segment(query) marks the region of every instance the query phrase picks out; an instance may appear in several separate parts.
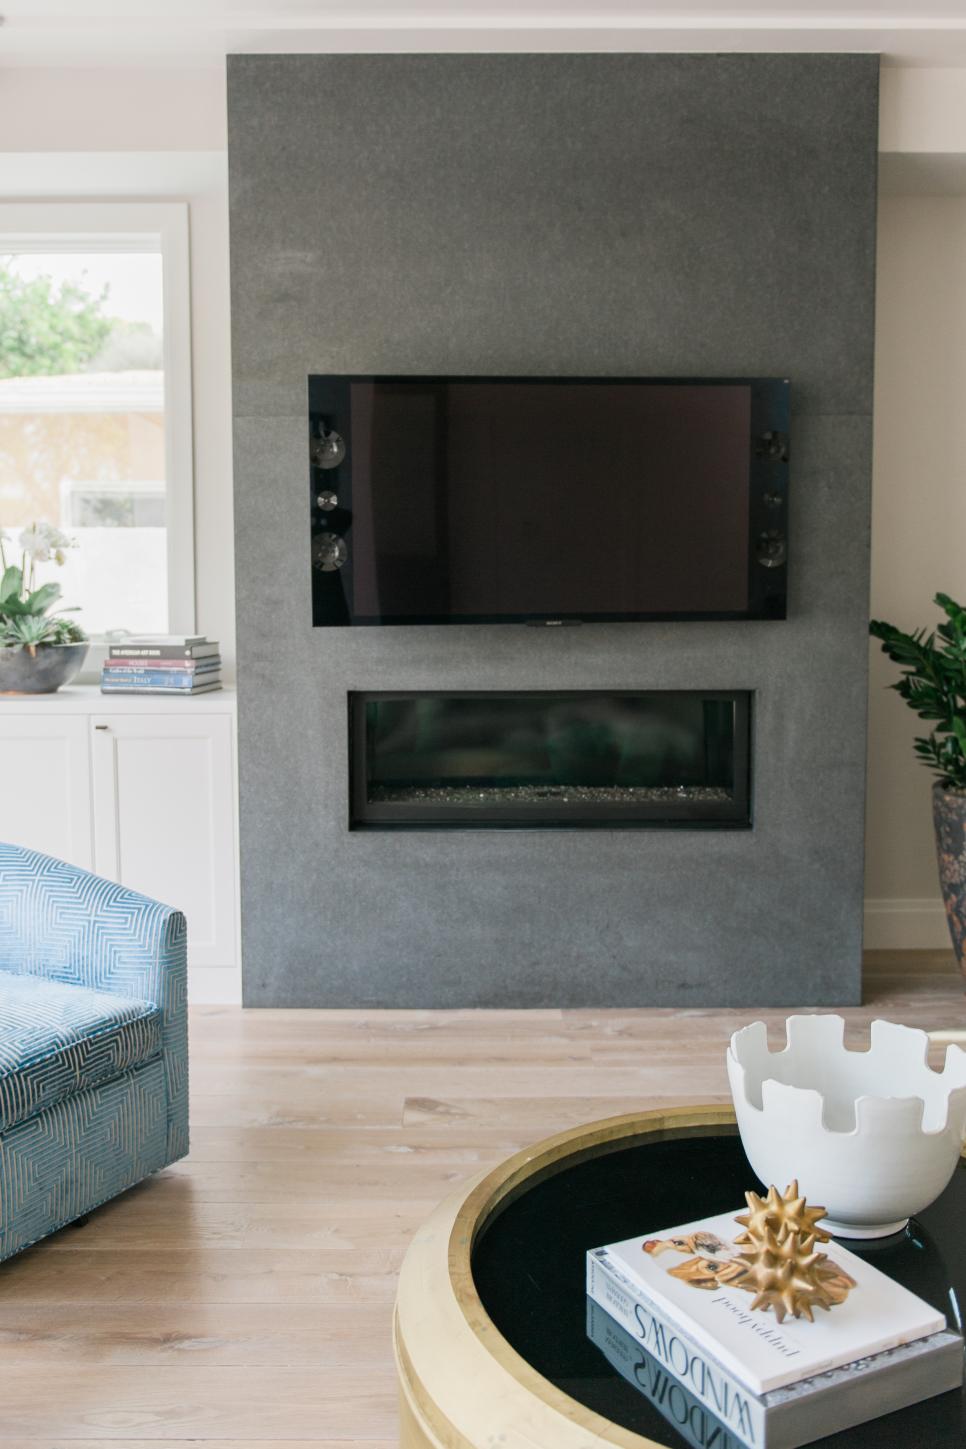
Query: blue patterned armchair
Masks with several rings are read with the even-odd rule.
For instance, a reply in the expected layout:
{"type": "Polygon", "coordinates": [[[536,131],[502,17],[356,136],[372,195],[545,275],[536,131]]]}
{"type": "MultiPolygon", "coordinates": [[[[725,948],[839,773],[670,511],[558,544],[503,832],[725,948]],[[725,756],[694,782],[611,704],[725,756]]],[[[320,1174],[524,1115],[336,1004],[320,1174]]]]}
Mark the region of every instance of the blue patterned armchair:
{"type": "Polygon", "coordinates": [[[188,1147],[187,1102],[186,925],[182,913],[85,871],[22,847],[0,844],[0,1260],[5,1259],[185,1154],[188,1147]]]}

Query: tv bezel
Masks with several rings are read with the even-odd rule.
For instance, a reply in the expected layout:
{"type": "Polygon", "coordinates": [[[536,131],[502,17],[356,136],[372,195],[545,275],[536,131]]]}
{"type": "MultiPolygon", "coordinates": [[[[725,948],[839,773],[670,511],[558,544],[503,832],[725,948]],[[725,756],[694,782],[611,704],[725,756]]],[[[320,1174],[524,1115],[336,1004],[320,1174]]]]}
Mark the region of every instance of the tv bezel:
{"type": "Polygon", "coordinates": [[[786,378],[593,376],[386,374],[310,374],[308,378],[308,425],[311,543],[321,534],[334,533],[347,542],[349,558],[341,568],[326,573],[311,565],[313,627],[347,627],[476,624],[515,624],[553,626],[602,623],[775,621],[787,618],[790,381],[786,378]],[[751,389],[751,444],[749,458],[749,510],[748,609],[740,611],[685,611],[455,614],[356,614],[351,606],[353,580],[351,450],[351,385],[361,383],[441,385],[452,383],[641,386],[743,386],[751,389]],[[311,444],[319,423],[342,434],[349,444],[346,458],[337,468],[322,470],[311,462],[311,444]],[[760,539],[772,532],[783,540],[784,558],[772,568],[760,563],[755,550],[760,539]],[[339,495],[339,507],[330,511],[320,510],[316,499],[325,488],[339,495]],[[763,440],[769,435],[782,439],[776,453],[763,440]]]}

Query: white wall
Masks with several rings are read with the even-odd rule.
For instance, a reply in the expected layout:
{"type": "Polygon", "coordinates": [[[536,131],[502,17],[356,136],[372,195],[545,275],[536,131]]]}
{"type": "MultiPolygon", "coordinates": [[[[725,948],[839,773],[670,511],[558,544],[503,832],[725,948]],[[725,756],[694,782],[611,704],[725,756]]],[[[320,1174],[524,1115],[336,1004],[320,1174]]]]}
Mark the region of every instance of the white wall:
{"type": "Polygon", "coordinates": [[[952,66],[941,68],[919,67],[896,67],[883,69],[880,82],[880,151],[886,153],[951,153],[966,154],[966,71],[952,66]]]}
{"type": "MultiPolygon", "coordinates": [[[[0,198],[72,196],[187,199],[191,216],[198,627],[221,639],[230,670],[234,661],[227,200],[224,79],[221,70],[112,69],[26,69],[0,71],[0,198]]],[[[872,613],[907,626],[934,618],[930,600],[936,589],[966,595],[966,196],[884,197],[880,213],[872,613]]],[[[892,673],[876,648],[871,665],[867,944],[881,946],[945,946],[947,938],[937,891],[929,811],[929,779],[910,754],[915,719],[884,687],[892,673]]],[[[966,71],[952,69],[883,71],[881,145],[890,159],[922,164],[919,177],[943,176],[938,189],[956,189],[966,151],[966,71]]]]}
{"type": "Polygon", "coordinates": [[[0,69],[0,141],[3,151],[51,152],[74,151],[225,151],[227,143],[227,120],[223,69],[124,68],[114,67],[101,69],[24,67],[0,69]]]}
{"type": "MultiPolygon", "coordinates": [[[[872,614],[906,628],[938,622],[939,614],[930,600],[938,590],[966,599],[966,197],[884,197],[880,204],[877,306],[875,457],[873,507],[872,614]]],[[[867,859],[867,944],[945,946],[948,941],[937,884],[930,811],[930,774],[915,762],[911,741],[923,726],[887,685],[898,673],[875,645],[872,651],[867,859]]]]}
{"type": "Polygon", "coordinates": [[[70,199],[185,200],[189,204],[194,445],[197,628],[221,641],[227,681],[233,679],[235,658],[231,443],[230,334],[225,93],[222,71],[122,70],[48,70],[29,68],[0,72],[0,199],[70,199]]]}
{"type": "MultiPolygon", "coordinates": [[[[966,70],[953,68],[887,69],[882,73],[880,143],[882,156],[877,289],[876,396],[871,609],[873,615],[910,628],[939,621],[931,598],[938,590],[966,598],[966,186],[966,70]]],[[[949,947],[937,880],[930,811],[930,774],[914,760],[912,741],[922,724],[887,687],[897,673],[874,644],[871,657],[866,894],[866,945],[872,947],[949,947]]]]}

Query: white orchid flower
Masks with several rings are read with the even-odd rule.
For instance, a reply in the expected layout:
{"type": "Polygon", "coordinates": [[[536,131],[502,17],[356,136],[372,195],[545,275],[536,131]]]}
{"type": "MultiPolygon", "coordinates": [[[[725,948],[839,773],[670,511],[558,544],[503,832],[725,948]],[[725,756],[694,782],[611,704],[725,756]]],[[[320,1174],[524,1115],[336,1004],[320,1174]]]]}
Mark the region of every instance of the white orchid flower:
{"type": "Polygon", "coordinates": [[[32,559],[37,562],[47,562],[50,557],[50,549],[45,536],[39,525],[34,525],[22,531],[19,537],[19,547],[32,559]]]}
{"type": "Polygon", "coordinates": [[[74,543],[66,534],[49,523],[41,522],[32,525],[22,531],[19,537],[19,546],[35,563],[48,561],[53,557],[59,565],[64,562],[64,549],[72,547],[74,543]]]}

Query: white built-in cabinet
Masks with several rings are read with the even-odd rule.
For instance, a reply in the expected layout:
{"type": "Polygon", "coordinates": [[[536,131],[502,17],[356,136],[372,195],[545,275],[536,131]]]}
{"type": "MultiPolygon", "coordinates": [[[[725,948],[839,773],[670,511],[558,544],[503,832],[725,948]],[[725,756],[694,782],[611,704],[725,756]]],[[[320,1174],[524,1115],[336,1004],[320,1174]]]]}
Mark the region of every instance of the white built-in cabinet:
{"type": "Polygon", "coordinates": [[[104,697],[96,689],[77,686],[47,697],[0,699],[0,840],[26,845],[74,863],[179,908],[188,919],[189,993],[194,1001],[233,1002],[241,999],[238,911],[237,820],[234,693],[226,690],[199,698],[172,700],[152,696],[104,697]]]}
{"type": "Polygon", "coordinates": [[[84,716],[50,712],[31,713],[3,708],[0,712],[0,839],[30,847],[92,870],[94,865],[89,756],[89,720],[84,716]]]}

